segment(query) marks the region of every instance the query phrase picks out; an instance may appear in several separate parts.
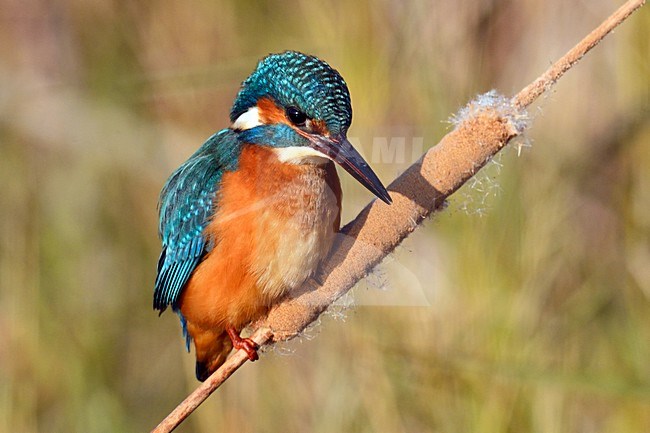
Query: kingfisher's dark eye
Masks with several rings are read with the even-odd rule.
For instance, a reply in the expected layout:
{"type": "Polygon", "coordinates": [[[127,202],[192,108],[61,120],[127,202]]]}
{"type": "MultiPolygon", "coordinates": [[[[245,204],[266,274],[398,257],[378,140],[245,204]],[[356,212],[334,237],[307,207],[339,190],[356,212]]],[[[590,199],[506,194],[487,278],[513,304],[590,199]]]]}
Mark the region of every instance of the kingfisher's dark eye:
{"type": "Polygon", "coordinates": [[[304,126],[307,119],[307,115],[299,110],[295,107],[288,107],[286,110],[286,114],[289,119],[294,125],[299,126],[304,126]]]}

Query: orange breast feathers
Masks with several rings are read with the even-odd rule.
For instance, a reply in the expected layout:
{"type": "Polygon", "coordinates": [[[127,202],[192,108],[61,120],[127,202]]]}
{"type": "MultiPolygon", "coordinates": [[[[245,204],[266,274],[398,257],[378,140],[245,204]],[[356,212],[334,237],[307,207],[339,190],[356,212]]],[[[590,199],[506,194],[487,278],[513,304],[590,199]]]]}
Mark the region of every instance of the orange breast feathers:
{"type": "Polygon", "coordinates": [[[331,161],[321,164],[291,164],[281,163],[271,148],[249,145],[243,149],[237,171],[224,174],[219,190],[217,214],[204,233],[216,243],[214,247],[193,273],[184,290],[180,300],[181,311],[187,321],[204,329],[232,327],[239,329],[264,314],[270,305],[287,292],[301,285],[316,269],[329,250],[339,228],[341,189],[334,165],[331,161]]]}

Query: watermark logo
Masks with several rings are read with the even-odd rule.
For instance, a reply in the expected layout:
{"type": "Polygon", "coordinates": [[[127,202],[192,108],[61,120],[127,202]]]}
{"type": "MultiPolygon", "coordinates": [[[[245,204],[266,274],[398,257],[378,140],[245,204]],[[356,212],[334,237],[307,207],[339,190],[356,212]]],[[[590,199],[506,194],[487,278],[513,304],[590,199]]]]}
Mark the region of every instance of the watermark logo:
{"type": "Polygon", "coordinates": [[[353,146],[365,157],[371,165],[391,165],[406,166],[411,164],[418,160],[425,151],[425,137],[421,136],[395,135],[376,135],[369,137],[365,136],[348,137],[353,146]]]}

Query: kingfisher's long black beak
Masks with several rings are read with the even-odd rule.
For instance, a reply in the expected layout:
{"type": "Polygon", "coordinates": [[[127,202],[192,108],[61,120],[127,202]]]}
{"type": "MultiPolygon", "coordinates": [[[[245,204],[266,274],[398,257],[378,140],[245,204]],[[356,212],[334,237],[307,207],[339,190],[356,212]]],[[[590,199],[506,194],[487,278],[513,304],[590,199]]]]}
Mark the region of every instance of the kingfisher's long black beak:
{"type": "Polygon", "coordinates": [[[387,204],[392,204],[392,199],[384,186],[369,165],[347,139],[344,134],[337,137],[326,137],[322,136],[312,137],[310,141],[313,147],[320,152],[328,156],[346,170],[351,175],[376,196],[387,204]]]}

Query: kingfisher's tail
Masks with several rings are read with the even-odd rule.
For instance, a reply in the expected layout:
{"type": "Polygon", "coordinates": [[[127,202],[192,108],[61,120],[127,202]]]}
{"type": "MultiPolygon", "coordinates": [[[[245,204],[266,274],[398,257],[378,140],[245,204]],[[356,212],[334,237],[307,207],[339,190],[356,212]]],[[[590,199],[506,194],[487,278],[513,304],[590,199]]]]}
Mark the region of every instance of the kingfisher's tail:
{"type": "Polygon", "coordinates": [[[225,330],[211,330],[194,335],[194,339],[196,352],[196,376],[199,381],[204,381],[218,368],[224,363],[228,355],[232,349],[232,342],[228,334],[225,330]]]}

